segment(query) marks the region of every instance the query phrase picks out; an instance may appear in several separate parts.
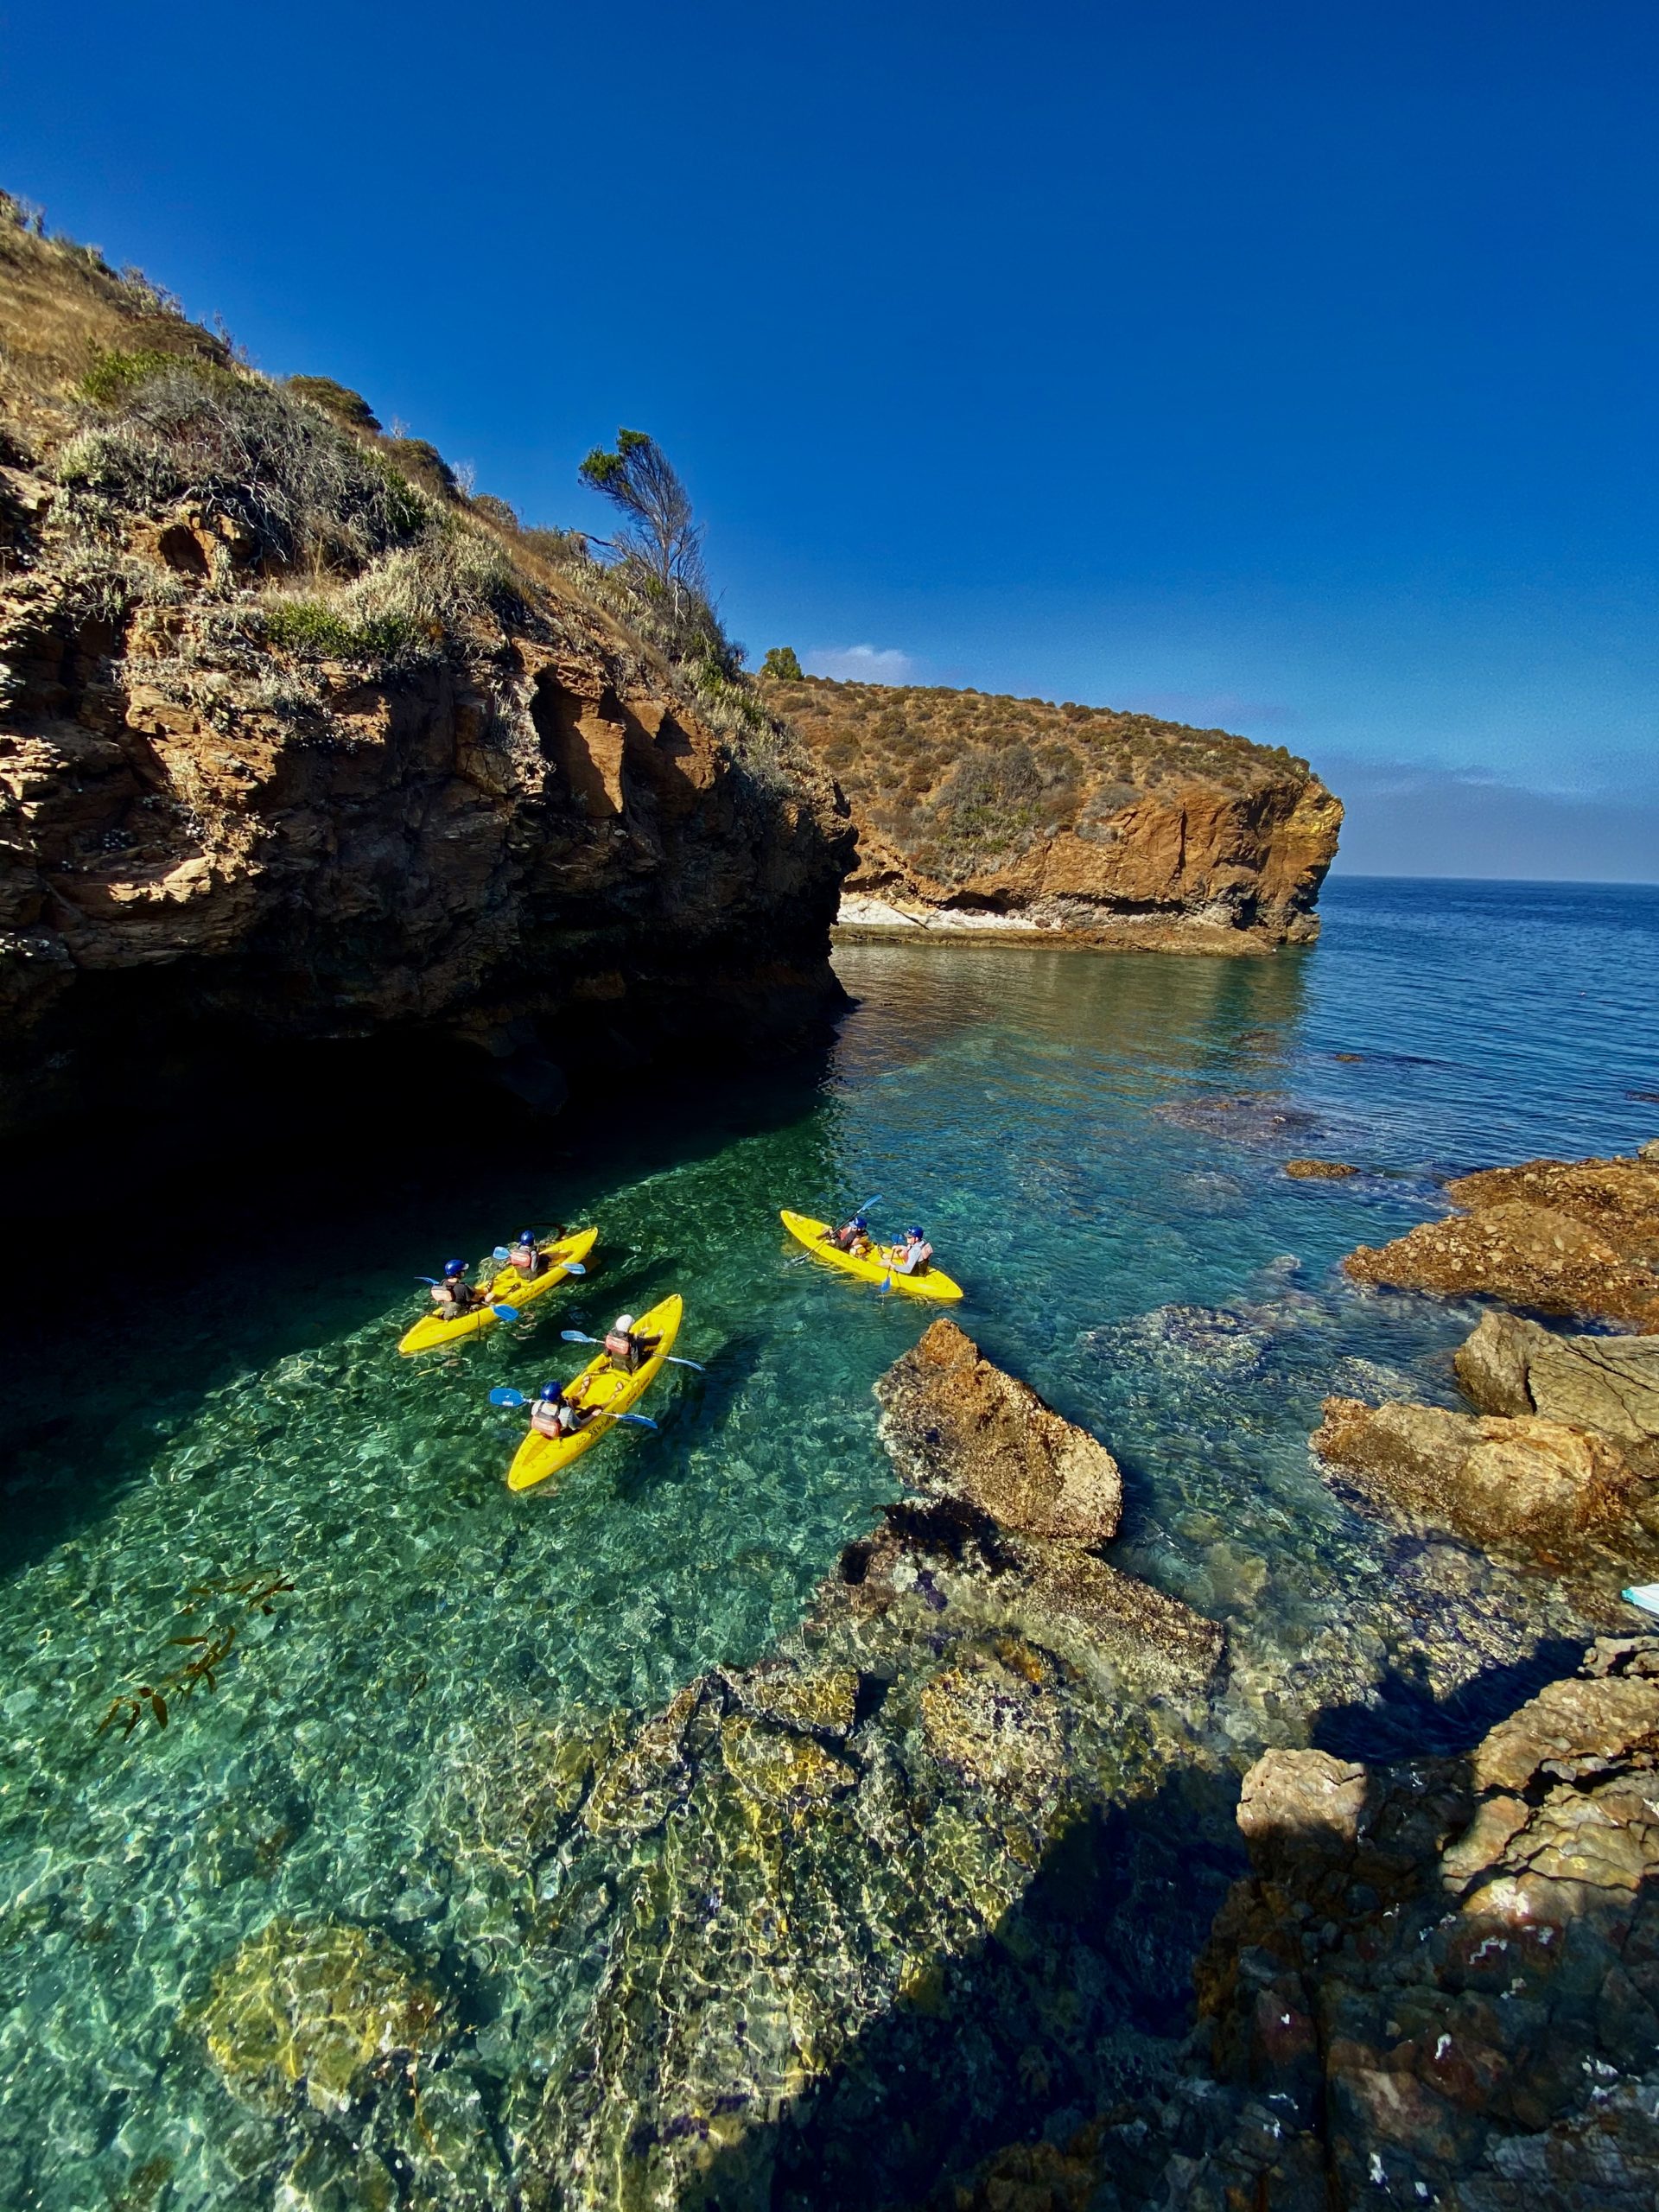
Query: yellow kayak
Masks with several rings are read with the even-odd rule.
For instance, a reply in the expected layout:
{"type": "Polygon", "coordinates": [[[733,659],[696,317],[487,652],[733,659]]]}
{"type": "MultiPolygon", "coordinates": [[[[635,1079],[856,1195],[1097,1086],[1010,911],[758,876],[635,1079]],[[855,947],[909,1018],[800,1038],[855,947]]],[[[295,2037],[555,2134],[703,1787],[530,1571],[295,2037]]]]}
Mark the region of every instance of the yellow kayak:
{"type": "MultiPolygon", "coordinates": [[[[594,1409],[620,1414],[631,1408],[655,1379],[674,1344],[683,1315],[683,1300],[671,1294],[637,1319],[636,1333],[661,1336],[658,1345],[633,1374],[614,1368],[601,1350],[566,1389],[585,1384],[580,1402],[594,1409]]],[[[555,1440],[531,1432],[520,1446],[508,1471],[508,1486],[516,1491],[532,1488],[563,1470],[618,1424],[598,1417],[573,1433],[555,1440]]]]}
{"type": "Polygon", "coordinates": [[[780,1217],[788,1231],[821,1261],[871,1283],[889,1282],[893,1289],[920,1298],[948,1301],[960,1300],[963,1294],[960,1285],[933,1265],[924,1274],[908,1276],[892,1268],[881,1259],[855,1257],[825,1239],[830,1224],[784,1209],[780,1217]]]}
{"type": "MultiPolygon", "coordinates": [[[[583,1262],[597,1238],[596,1227],[575,1231],[558,1242],[537,1246],[555,1262],[541,1274],[527,1281],[511,1265],[500,1268],[487,1286],[488,1300],[520,1309],[568,1278],[570,1265],[583,1262]]],[[[400,1339],[397,1348],[400,1353],[411,1354],[457,1342],[493,1326],[497,1319],[488,1301],[457,1319],[447,1319],[435,1312],[413,1325],[400,1339]]]]}

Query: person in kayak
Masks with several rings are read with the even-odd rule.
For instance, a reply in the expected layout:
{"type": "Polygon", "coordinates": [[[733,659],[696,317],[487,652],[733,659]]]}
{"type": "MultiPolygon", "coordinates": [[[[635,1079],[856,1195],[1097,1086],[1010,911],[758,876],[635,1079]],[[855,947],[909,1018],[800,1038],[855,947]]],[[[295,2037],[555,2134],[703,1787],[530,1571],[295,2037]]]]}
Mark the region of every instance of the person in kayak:
{"type": "Polygon", "coordinates": [[[442,1281],[433,1286],[431,1294],[441,1318],[450,1321],[463,1317],[485,1301],[486,1294],[466,1281],[466,1263],[458,1258],[445,1263],[442,1281]]]}
{"type": "Polygon", "coordinates": [[[823,1233],[823,1241],[830,1241],[841,1250],[853,1256],[861,1258],[868,1256],[874,1249],[868,1230],[868,1223],[865,1216],[858,1215],[838,1230],[826,1229],[823,1233]]]}
{"type": "MultiPolygon", "coordinates": [[[[546,1272],[551,1262],[547,1253],[539,1249],[533,1231],[526,1229],[515,1241],[509,1252],[509,1264],[524,1281],[533,1281],[546,1272]]],[[[561,1226],[555,1230],[552,1241],[557,1243],[565,1233],[561,1226]]]]}
{"type": "Polygon", "coordinates": [[[573,1383],[568,1390],[552,1382],[543,1385],[531,1406],[531,1427],[534,1433],[555,1440],[575,1432],[593,1418],[593,1410],[581,1404],[581,1385],[573,1383]]]}
{"type": "Polygon", "coordinates": [[[661,1342],[661,1337],[644,1334],[636,1328],[634,1317],[625,1313],[619,1317],[603,1340],[604,1349],[613,1367],[632,1374],[637,1372],[641,1363],[661,1342]]]}
{"type": "Polygon", "coordinates": [[[925,1240],[922,1228],[918,1225],[908,1229],[904,1244],[893,1247],[891,1263],[893,1271],[906,1275],[919,1275],[926,1273],[933,1255],[931,1244],[925,1240]]]}

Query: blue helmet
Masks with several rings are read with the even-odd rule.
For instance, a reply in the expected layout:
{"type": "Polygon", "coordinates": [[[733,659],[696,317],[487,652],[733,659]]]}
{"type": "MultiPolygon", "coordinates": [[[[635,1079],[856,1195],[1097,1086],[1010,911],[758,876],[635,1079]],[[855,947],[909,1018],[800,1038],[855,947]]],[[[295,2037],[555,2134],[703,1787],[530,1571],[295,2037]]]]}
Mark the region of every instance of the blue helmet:
{"type": "Polygon", "coordinates": [[[534,1233],[530,1228],[521,1231],[515,1241],[518,1246],[533,1246],[535,1242],[534,1233]]]}
{"type": "Polygon", "coordinates": [[[867,1218],[862,1215],[855,1217],[852,1225],[855,1230],[863,1230],[868,1227],[867,1218]]]}
{"type": "Polygon", "coordinates": [[[550,1382],[542,1386],[537,1395],[544,1402],[556,1401],[563,1396],[561,1387],[556,1382],[550,1382]]]}
{"type": "Polygon", "coordinates": [[[908,1237],[914,1240],[924,1240],[924,1230],[920,1225],[913,1225],[907,1231],[908,1237]]]}
{"type": "Polygon", "coordinates": [[[445,1280],[451,1280],[461,1276],[465,1271],[466,1262],[460,1259],[452,1259],[445,1263],[443,1273],[445,1280]]]}

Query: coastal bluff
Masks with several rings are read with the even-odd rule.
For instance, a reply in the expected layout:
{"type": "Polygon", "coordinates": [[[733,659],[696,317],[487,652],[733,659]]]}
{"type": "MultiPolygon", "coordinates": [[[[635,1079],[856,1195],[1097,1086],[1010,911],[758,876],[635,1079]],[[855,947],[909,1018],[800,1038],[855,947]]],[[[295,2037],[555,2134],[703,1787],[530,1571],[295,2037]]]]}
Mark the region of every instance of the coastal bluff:
{"type": "Polygon", "coordinates": [[[1197,729],[1142,714],[944,689],[802,680],[763,680],[761,691],[844,793],[860,842],[839,912],[843,938],[1039,942],[1188,952],[1252,953],[1310,941],[1319,933],[1314,903],[1336,851],[1344,808],[1300,758],[1223,731],[1197,729]]]}
{"type": "Polygon", "coordinates": [[[403,1088],[461,1084],[487,1109],[555,1109],[584,1071],[804,1033],[846,1003],[829,964],[829,934],[854,837],[828,779],[766,710],[708,605],[678,632],[573,533],[524,529],[502,501],[471,495],[431,446],[383,432],[364,400],[325,378],[264,378],[135,274],[114,273],[93,250],[37,235],[0,195],[0,1128],[38,1130],[118,1100],[191,1123],[219,1080],[257,1103],[264,1079],[327,1091],[353,1050],[397,1055],[403,1088]]]}

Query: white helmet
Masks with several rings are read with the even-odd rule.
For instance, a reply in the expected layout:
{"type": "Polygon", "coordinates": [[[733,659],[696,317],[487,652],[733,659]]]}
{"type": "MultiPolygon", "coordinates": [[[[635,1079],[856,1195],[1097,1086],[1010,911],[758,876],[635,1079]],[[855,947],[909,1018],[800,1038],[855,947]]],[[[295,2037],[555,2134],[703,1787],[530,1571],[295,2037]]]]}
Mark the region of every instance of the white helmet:
{"type": "Polygon", "coordinates": [[[614,1332],[618,1333],[626,1333],[632,1331],[635,1325],[634,1317],[626,1313],[619,1316],[613,1325],[614,1332]]]}

